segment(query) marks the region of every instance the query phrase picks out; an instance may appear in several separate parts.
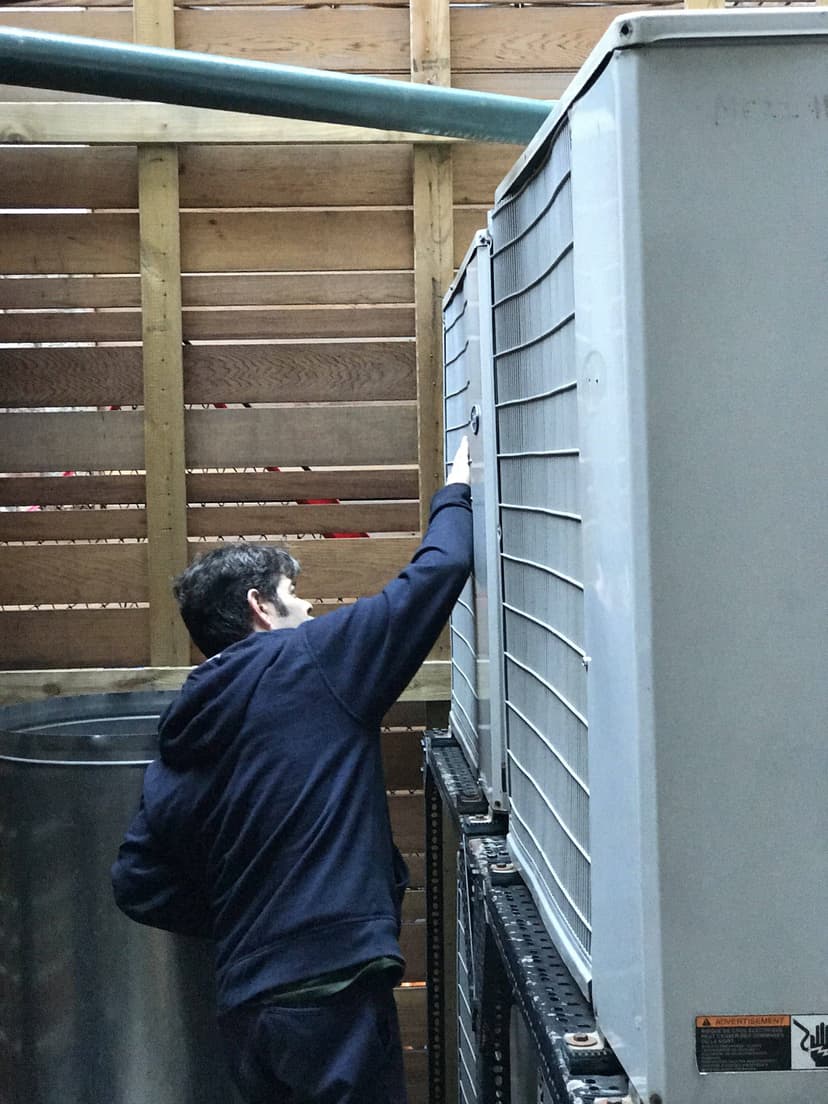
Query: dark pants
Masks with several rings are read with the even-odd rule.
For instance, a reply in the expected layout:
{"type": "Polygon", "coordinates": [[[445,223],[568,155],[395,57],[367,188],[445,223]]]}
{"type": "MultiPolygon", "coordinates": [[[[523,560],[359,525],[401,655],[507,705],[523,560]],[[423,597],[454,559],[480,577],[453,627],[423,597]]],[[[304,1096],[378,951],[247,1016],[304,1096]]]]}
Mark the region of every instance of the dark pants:
{"type": "Polygon", "coordinates": [[[398,1020],[393,991],[382,976],[357,982],[334,996],[313,1004],[280,1005],[274,1003],[242,1006],[220,1017],[219,1022],[234,1079],[247,1104],[407,1104],[398,1020]]]}

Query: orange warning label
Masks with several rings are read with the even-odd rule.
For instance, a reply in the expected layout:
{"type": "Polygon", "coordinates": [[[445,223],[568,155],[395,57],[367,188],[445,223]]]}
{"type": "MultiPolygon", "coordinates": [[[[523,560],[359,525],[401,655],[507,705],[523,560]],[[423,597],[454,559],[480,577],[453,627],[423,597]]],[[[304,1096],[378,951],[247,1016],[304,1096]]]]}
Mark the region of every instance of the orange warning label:
{"type": "Polygon", "coordinates": [[[696,1028],[749,1028],[790,1027],[790,1015],[754,1015],[752,1016],[697,1016],[695,1022],[696,1028]]]}

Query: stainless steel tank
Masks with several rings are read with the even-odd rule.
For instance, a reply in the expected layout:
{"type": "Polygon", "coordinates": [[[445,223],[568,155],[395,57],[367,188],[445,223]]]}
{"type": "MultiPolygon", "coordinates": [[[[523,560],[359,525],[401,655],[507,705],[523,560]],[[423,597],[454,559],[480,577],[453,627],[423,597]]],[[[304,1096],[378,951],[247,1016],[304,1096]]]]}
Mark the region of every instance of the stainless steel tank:
{"type": "Polygon", "coordinates": [[[158,718],[174,692],[139,692],[59,698],[0,709],[0,1104],[232,1104],[238,1099],[227,1078],[216,1028],[210,941],[175,936],[135,924],[120,913],[113,901],[109,872],[125,829],[137,806],[145,767],[156,754],[158,718]]]}

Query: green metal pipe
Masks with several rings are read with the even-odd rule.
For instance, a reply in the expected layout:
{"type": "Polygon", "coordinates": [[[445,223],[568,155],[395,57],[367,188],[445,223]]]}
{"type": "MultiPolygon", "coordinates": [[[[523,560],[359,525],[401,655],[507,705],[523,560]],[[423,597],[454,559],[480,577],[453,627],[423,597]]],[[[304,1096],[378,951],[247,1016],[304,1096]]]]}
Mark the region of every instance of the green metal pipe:
{"type": "Polygon", "coordinates": [[[0,27],[0,83],[157,102],[493,142],[527,144],[548,115],[553,102],[438,87],[190,52],[0,27]]]}

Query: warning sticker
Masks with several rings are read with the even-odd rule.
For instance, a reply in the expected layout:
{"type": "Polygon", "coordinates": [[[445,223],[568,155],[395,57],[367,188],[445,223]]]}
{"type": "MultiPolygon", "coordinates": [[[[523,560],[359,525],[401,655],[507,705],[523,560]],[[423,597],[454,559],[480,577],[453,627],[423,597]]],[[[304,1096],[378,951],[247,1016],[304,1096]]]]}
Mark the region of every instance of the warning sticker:
{"type": "Polygon", "coordinates": [[[828,1013],[740,1016],[697,1016],[695,1022],[697,1068],[703,1073],[761,1071],[828,1071],[828,1013]]]}

